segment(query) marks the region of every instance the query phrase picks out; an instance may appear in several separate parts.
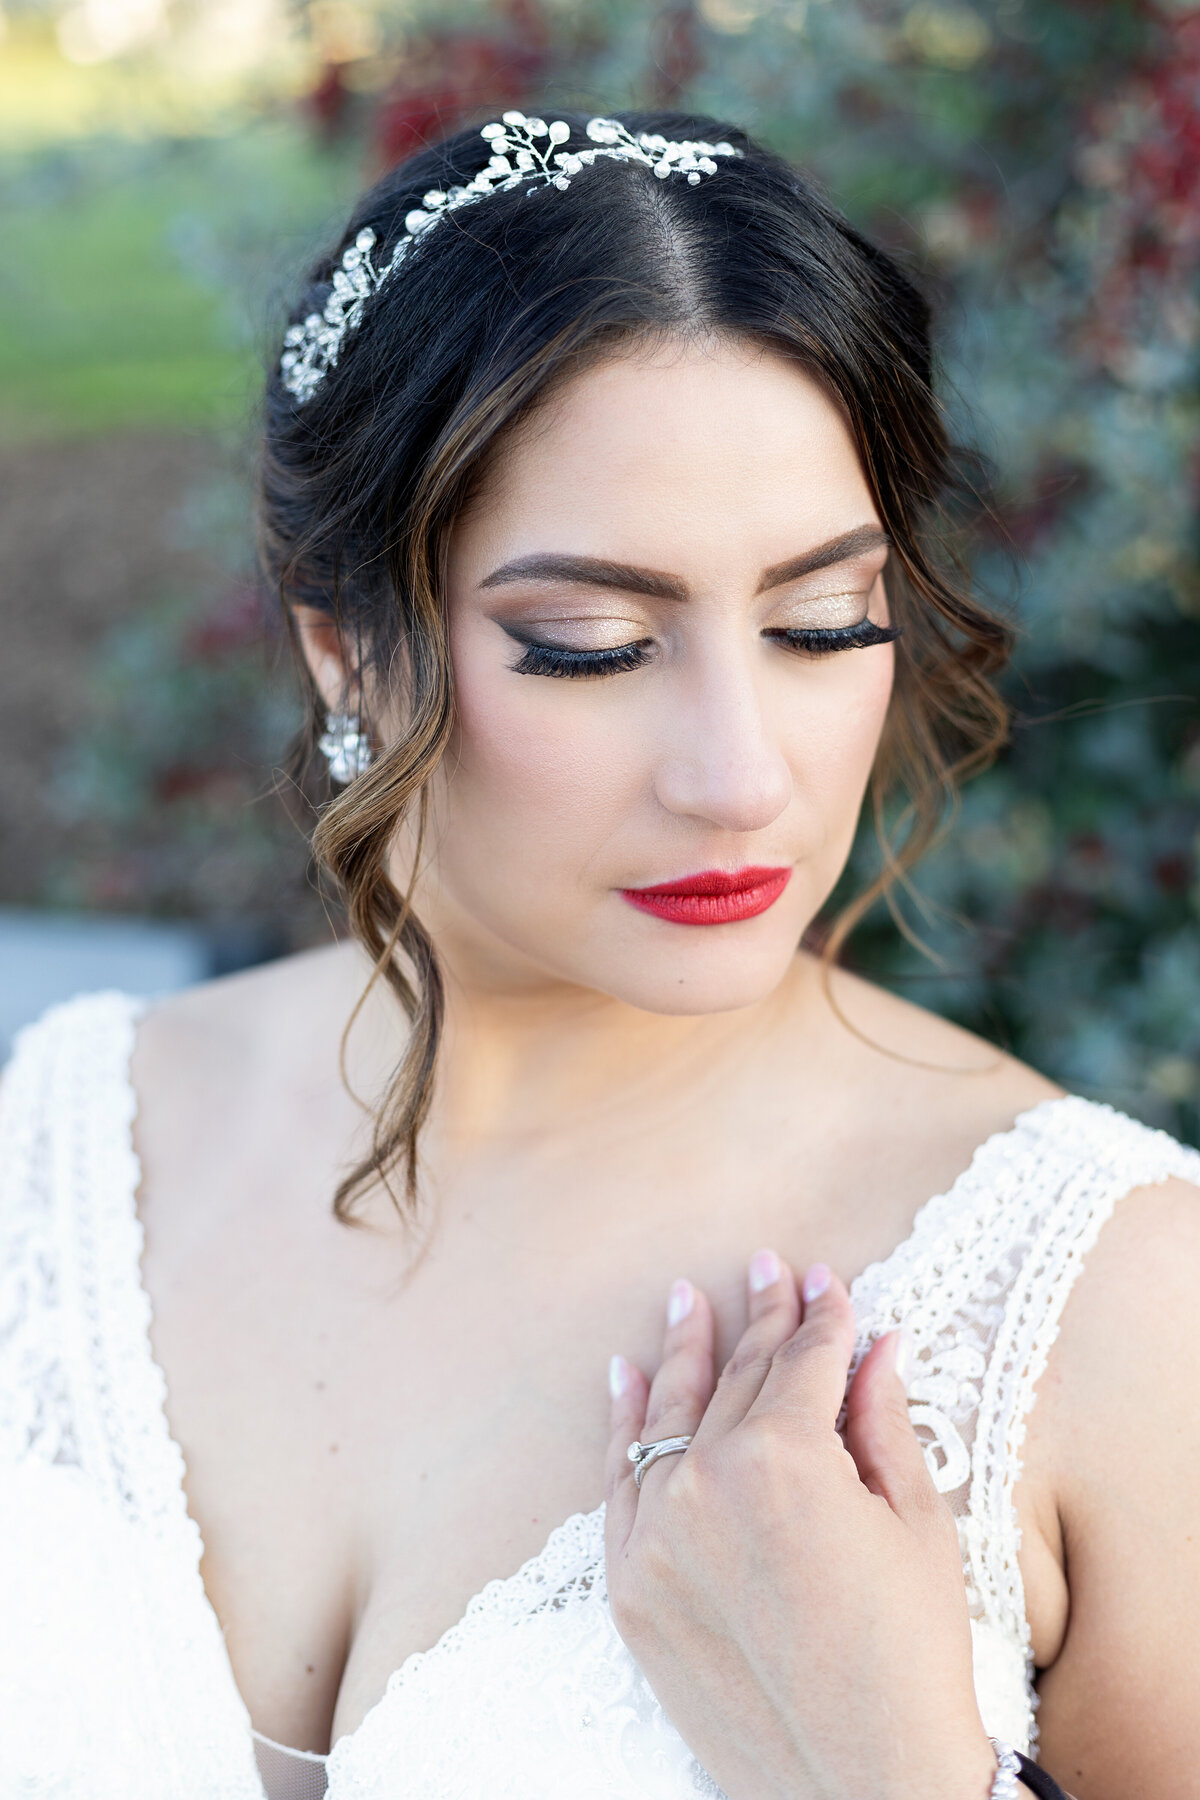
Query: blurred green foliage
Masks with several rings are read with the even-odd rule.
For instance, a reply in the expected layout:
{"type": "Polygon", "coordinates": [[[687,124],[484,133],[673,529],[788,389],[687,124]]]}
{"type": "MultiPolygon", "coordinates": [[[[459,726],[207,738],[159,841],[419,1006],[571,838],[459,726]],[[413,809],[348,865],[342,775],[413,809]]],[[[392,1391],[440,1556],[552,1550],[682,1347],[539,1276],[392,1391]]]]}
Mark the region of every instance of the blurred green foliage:
{"type": "Polygon", "coordinates": [[[94,676],[92,709],[85,729],[63,759],[50,803],[75,826],[72,853],[51,869],[44,897],[55,905],[141,911],[200,917],[226,928],[246,920],[276,951],[291,947],[296,923],[310,924],[316,910],[299,832],[282,807],[267,804],[280,778],[274,773],[282,749],[299,724],[298,707],[280,665],[278,636],[256,586],[235,583],[199,615],[194,596],[176,592],[114,632],[94,676]]]}
{"type": "MultiPolygon", "coordinates": [[[[0,402],[82,422],[248,415],[245,378],[281,277],[365,175],[444,125],[506,105],[693,106],[744,125],[805,165],[854,219],[908,264],[940,302],[942,389],[957,436],[981,447],[995,471],[996,523],[975,548],[979,583],[1019,617],[1022,641],[1009,687],[1018,725],[1001,765],[968,789],[960,815],[903,904],[933,957],[916,950],[879,910],[851,947],[858,965],[1005,1043],[1061,1081],[1195,1138],[1200,1127],[1200,589],[1196,569],[1200,212],[1200,10],[1173,0],[916,0],[701,0],[701,5],[563,0],[353,7],[373,23],[372,57],[315,68],[306,125],[261,123],[229,140],[122,151],[129,164],[60,157],[15,175],[1,204],[23,302],[0,308],[0,402]],[[39,180],[62,185],[63,208],[37,200],[39,180]]],[[[230,733],[216,689],[125,739],[112,721],[186,661],[176,616],[167,608],[158,632],[117,642],[105,692],[108,724],[76,749],[73,780],[92,808],[166,806],[175,765],[226,764],[230,733]]],[[[239,673],[247,646],[230,646],[217,671],[244,710],[259,704],[239,673]]],[[[849,879],[869,874],[875,853],[864,834],[849,879]]],[[[252,754],[266,753],[281,716],[274,711],[252,754]]],[[[219,805],[188,829],[219,833],[219,805]]]]}
{"type": "Polygon", "coordinates": [[[226,138],[68,143],[0,157],[0,238],[6,250],[0,273],[0,442],[142,426],[213,430],[246,422],[255,403],[271,295],[345,207],[358,182],[358,159],[350,152],[318,147],[299,121],[266,121],[226,138]]]}

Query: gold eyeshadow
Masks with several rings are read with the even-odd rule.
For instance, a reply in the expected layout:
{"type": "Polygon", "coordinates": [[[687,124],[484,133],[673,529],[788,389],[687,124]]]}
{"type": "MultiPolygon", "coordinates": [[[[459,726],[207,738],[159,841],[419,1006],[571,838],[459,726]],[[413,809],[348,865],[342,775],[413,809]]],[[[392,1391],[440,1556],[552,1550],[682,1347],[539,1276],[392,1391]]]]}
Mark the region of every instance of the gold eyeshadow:
{"type": "Polygon", "coordinates": [[[507,635],[523,645],[534,643],[567,651],[596,652],[619,648],[646,636],[646,621],[617,616],[575,618],[560,616],[502,623],[502,628],[507,635]]]}
{"type": "Polygon", "coordinates": [[[797,601],[772,617],[773,628],[814,629],[838,629],[859,623],[866,613],[869,595],[866,591],[823,596],[797,601]]]}

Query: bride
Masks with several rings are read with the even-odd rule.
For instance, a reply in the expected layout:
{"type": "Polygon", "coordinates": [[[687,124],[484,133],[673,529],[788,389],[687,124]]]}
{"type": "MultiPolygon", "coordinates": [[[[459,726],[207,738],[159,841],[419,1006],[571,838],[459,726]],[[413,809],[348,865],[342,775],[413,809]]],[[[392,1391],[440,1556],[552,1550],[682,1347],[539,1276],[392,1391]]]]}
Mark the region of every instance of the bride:
{"type": "Polygon", "coordinates": [[[944,550],[949,466],[923,304],[899,269],[777,158],[710,120],[509,116],[423,152],[371,191],[299,304],[266,399],[262,546],[300,650],[332,787],[314,842],[343,887],[355,939],[155,1002],[99,993],[57,1009],[23,1035],[0,1091],[0,1796],[242,1800],[634,1800],[972,1800],[1049,1791],[1037,1766],[1083,1800],[1200,1796],[1194,1725],[1200,1619],[1200,1352],[1187,1327],[1200,1281],[1200,1157],[837,968],[829,909],[865,798],[907,797],[908,837],[884,858],[894,880],[926,843],[956,778],[984,764],[1004,732],[991,680],[1007,646],[944,550]]]}

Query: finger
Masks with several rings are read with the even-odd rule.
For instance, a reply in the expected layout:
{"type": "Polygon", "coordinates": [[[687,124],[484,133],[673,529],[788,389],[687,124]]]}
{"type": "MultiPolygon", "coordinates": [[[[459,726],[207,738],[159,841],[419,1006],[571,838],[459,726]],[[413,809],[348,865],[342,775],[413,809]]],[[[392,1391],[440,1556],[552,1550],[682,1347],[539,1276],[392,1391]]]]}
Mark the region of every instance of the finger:
{"type": "Polygon", "coordinates": [[[620,1355],[613,1355],[609,1369],[610,1413],[610,1436],[605,1465],[606,1529],[606,1553],[614,1560],[627,1540],[633,1525],[638,1498],[627,1453],[629,1444],[641,1436],[650,1384],[644,1374],[620,1355]]]}
{"type": "Polygon", "coordinates": [[[802,1287],[803,1315],[798,1327],[777,1350],[750,1410],[759,1413],[780,1413],[787,1416],[789,1430],[831,1434],[845,1398],[848,1369],[854,1351],[856,1330],[853,1308],[846,1287],[824,1263],[815,1263],[807,1270],[802,1287]]]}
{"type": "Polygon", "coordinates": [[[734,1430],[757,1398],[778,1349],[794,1332],[800,1317],[800,1303],[793,1271],[771,1250],[765,1248],[751,1258],[748,1274],[748,1324],[721,1375],[712,1401],[705,1415],[700,1433],[706,1441],[734,1430]]]}
{"type": "Polygon", "coordinates": [[[864,1358],[854,1378],[846,1403],[845,1441],[865,1486],[885,1499],[898,1516],[913,1524],[921,1522],[940,1501],[909,1415],[904,1364],[912,1355],[902,1332],[897,1331],[877,1340],[864,1358]]]}
{"type": "MultiPolygon", "coordinates": [[[[641,1441],[648,1442],[696,1432],[712,1394],[714,1328],[711,1308],[705,1295],[684,1278],[673,1283],[669,1296],[663,1358],[651,1384],[641,1441]]],[[[675,1458],[662,1458],[644,1472],[642,1491],[668,1477],[675,1458]]]]}

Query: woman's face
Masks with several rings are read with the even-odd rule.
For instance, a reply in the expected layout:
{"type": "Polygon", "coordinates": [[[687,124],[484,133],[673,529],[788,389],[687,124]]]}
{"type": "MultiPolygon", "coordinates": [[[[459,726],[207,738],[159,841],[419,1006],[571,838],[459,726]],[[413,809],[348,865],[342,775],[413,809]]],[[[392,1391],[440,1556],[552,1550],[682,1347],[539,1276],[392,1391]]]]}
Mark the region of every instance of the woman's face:
{"type": "Polygon", "coordinates": [[[574,983],[657,1013],[700,1013],[746,1007],[774,989],[846,860],[890,697],[894,651],[875,628],[887,625],[884,535],[851,438],[836,408],[810,379],[775,353],[721,338],[707,344],[634,349],[575,376],[505,447],[450,542],[447,594],[458,725],[436,791],[417,908],[456,968],[495,988],[574,983]]]}

